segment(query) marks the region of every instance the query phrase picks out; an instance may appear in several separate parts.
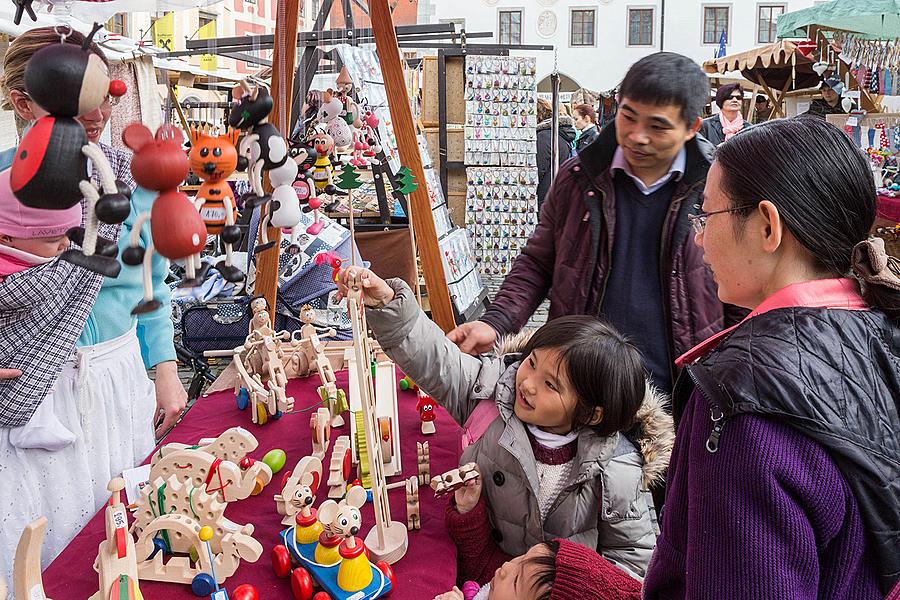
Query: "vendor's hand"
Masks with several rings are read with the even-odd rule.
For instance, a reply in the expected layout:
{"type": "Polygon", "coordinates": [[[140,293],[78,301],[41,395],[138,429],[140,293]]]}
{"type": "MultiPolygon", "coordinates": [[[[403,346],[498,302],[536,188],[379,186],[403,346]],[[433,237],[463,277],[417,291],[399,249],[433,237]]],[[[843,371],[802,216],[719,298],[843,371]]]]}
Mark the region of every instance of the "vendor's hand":
{"type": "Polygon", "coordinates": [[[434,600],[464,600],[464,595],[458,587],[454,586],[450,591],[440,594],[434,597],[434,600]]]}
{"type": "Polygon", "coordinates": [[[348,296],[350,287],[357,286],[361,289],[364,304],[368,307],[375,308],[381,308],[393,300],[395,294],[392,288],[382,279],[368,269],[352,266],[345,269],[341,269],[337,278],[338,292],[337,301],[348,296]]]}
{"type": "Polygon", "coordinates": [[[22,375],[22,371],[18,369],[0,368],[0,380],[6,380],[18,378],[22,375]]]}
{"type": "Polygon", "coordinates": [[[157,365],[155,382],[156,400],[157,409],[154,416],[154,425],[156,429],[156,438],[158,439],[176,424],[187,403],[187,395],[178,375],[176,361],[167,361],[157,365]]]}
{"type": "Polygon", "coordinates": [[[454,491],[454,497],[457,509],[460,514],[465,514],[473,510],[478,503],[482,490],[482,480],[479,469],[476,464],[475,469],[479,476],[466,482],[465,485],[454,491]]]}
{"type": "Polygon", "coordinates": [[[458,326],[447,334],[447,338],[458,346],[462,352],[477,356],[491,351],[497,339],[497,333],[495,329],[488,324],[482,321],[474,321],[458,326]]]}

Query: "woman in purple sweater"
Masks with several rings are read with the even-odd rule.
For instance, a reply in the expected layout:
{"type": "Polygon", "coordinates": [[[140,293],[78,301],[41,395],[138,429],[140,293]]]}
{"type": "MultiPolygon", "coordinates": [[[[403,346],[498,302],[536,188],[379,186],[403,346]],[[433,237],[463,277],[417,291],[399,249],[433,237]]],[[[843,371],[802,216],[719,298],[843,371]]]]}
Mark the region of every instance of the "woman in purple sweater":
{"type": "Polygon", "coordinates": [[[711,338],[678,359],[685,370],[672,395],[677,427],[658,544],[645,580],[646,598],[876,599],[884,597],[900,577],[900,260],[886,256],[881,240],[866,240],[875,218],[875,190],[867,160],[842,131],[817,119],[776,120],[745,130],[719,148],[707,180],[702,210],[693,220],[697,242],[718,283],[720,300],[753,310],[742,323],[711,338]]]}

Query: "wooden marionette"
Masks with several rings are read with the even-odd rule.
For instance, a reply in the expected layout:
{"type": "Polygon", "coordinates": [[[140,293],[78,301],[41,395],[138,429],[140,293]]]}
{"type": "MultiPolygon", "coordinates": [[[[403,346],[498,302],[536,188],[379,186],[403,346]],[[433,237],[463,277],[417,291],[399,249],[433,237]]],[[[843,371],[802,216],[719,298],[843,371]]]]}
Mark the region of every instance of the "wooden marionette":
{"type": "Polygon", "coordinates": [[[247,169],[252,192],[243,198],[246,205],[251,208],[272,201],[272,206],[260,224],[261,243],[255,247],[257,253],[271,247],[276,243],[268,240],[266,230],[269,225],[276,227],[295,227],[300,220],[299,200],[292,187],[298,172],[298,165],[291,157],[287,142],[275,126],[267,121],[274,104],[268,90],[259,85],[253,86],[246,80],[234,89],[234,95],[237,100],[229,115],[229,126],[247,131],[239,144],[238,151],[240,157],[238,167],[247,169]],[[273,190],[271,195],[265,194],[263,188],[263,173],[268,173],[273,190]]]}
{"type": "Polygon", "coordinates": [[[96,24],[81,46],[65,43],[66,34],[61,34],[61,43],[48,45],[34,54],[25,69],[25,87],[29,98],[50,114],[37,120],[23,137],[16,151],[11,168],[10,183],[14,195],[26,206],[44,209],[66,209],[86,198],[86,227],[73,228],[68,234],[71,239],[82,246],[82,250],[70,249],[62,255],[62,259],[113,278],[119,274],[120,266],[116,259],[118,248],[115,242],[97,237],[98,221],[111,224],[122,223],[130,213],[130,189],[123,183],[115,180],[112,170],[99,146],[89,142],[84,127],[74,118],[96,110],[111,96],[122,96],[125,92],[125,84],[118,80],[110,80],[107,68],[99,56],[90,51],[91,40],[101,26],[96,24]],[[101,189],[96,189],[87,176],[89,158],[100,174],[101,189]]]}
{"type": "Polygon", "coordinates": [[[227,282],[243,282],[244,276],[241,270],[233,265],[232,245],[240,240],[240,230],[235,223],[237,214],[234,196],[227,180],[237,167],[238,158],[236,146],[239,130],[231,129],[224,135],[212,136],[198,128],[191,128],[190,137],[192,146],[189,156],[191,169],[203,182],[195,198],[195,204],[205,224],[208,234],[219,236],[224,244],[226,255],[225,259],[217,264],[216,268],[227,282]]]}
{"type": "MultiPolygon", "coordinates": [[[[296,194],[304,212],[313,211],[313,223],[306,228],[306,233],[314,236],[320,233],[325,224],[320,218],[319,210],[322,203],[318,195],[312,172],[314,165],[318,158],[316,150],[311,146],[304,143],[294,146],[291,150],[292,157],[298,165],[298,174],[293,184],[296,194]]],[[[291,244],[295,247],[299,247],[297,243],[301,234],[301,227],[293,227],[291,234],[291,244]]]]}
{"type": "Polygon", "coordinates": [[[352,143],[352,132],[349,124],[341,115],[344,110],[344,104],[340,98],[335,95],[333,89],[329,89],[324,92],[322,101],[318,113],[318,118],[319,122],[325,125],[327,133],[333,139],[335,153],[340,154],[346,153],[350,150],[352,143]]]}
{"type": "Polygon", "coordinates": [[[172,125],[162,125],[154,135],[143,123],[132,123],[123,131],[123,141],[134,153],[131,164],[132,175],[139,186],[159,193],[150,211],[138,216],[132,228],[129,247],[122,252],[122,262],[132,266],[143,265],[144,299],[132,310],[133,315],[160,309],[161,303],[152,296],[152,256],[154,252],[170,260],[186,259],[186,284],[197,285],[202,281],[202,274],[195,270],[196,263],[188,258],[199,254],[205,246],[206,226],[190,199],[178,188],[189,172],[189,160],[182,148],[184,138],[180,130],[172,125]],[[148,220],[150,224],[152,242],[146,249],[140,246],[141,229],[148,220]]]}

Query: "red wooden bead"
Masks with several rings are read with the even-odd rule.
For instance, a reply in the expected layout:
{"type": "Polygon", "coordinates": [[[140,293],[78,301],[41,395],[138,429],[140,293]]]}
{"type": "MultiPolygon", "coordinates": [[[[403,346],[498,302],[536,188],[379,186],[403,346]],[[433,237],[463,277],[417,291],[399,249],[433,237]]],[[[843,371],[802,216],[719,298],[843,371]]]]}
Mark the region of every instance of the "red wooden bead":
{"type": "Polygon", "coordinates": [[[284,545],[280,544],[273,548],[271,556],[272,558],[273,571],[277,577],[282,578],[288,577],[291,573],[291,558],[288,550],[284,545]]]}
{"type": "Polygon", "coordinates": [[[327,592],[321,591],[317,593],[316,593],[312,600],[331,600],[331,597],[327,592]]]}
{"type": "Polygon", "coordinates": [[[109,90],[109,95],[116,97],[120,97],[124,95],[127,91],[127,87],[125,83],[121,80],[116,79],[110,81],[109,90]]]}
{"type": "Polygon", "coordinates": [[[231,596],[231,600],[259,600],[259,596],[255,587],[249,584],[242,584],[234,590],[231,596]]]}
{"type": "Polygon", "coordinates": [[[240,469],[247,469],[251,467],[256,461],[248,456],[243,457],[239,463],[240,469]]]}

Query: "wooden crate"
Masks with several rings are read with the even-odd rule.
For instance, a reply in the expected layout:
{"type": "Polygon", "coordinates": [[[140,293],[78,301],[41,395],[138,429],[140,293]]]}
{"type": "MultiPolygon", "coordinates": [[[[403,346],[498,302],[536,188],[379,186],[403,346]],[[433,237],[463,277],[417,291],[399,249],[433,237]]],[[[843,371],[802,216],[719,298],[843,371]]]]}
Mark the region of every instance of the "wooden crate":
{"type": "MultiPolygon", "coordinates": [[[[465,80],[465,59],[461,57],[448,57],[446,61],[447,109],[447,124],[464,124],[466,107],[464,98],[465,80]]],[[[437,56],[424,56],[423,60],[422,93],[422,122],[425,127],[436,127],[440,124],[439,103],[438,68],[438,61],[437,56]]]]}
{"type": "MultiPolygon", "coordinates": [[[[447,137],[447,159],[452,162],[462,162],[464,159],[465,150],[464,129],[460,126],[448,126],[447,137]]],[[[440,167],[439,140],[439,127],[426,127],[424,133],[432,159],[433,165],[436,169],[440,167]]]]}

